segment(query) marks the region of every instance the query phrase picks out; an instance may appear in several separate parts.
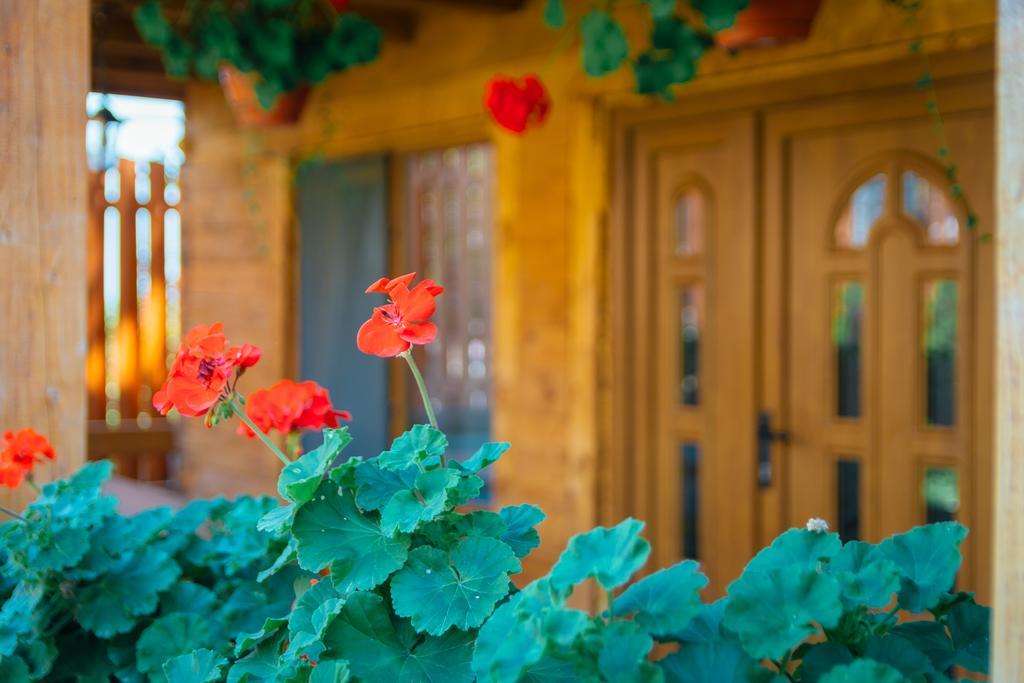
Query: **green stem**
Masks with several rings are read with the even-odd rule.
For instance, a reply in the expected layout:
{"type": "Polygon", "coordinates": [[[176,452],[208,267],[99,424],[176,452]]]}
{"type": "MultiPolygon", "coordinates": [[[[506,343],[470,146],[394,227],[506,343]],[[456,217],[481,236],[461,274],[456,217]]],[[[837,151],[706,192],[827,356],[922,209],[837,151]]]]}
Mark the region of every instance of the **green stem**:
{"type": "Polygon", "coordinates": [[[15,519],[19,520],[23,523],[28,524],[28,520],[24,517],[13,511],[5,507],[0,506],[0,512],[8,515],[15,519]]]}
{"type": "Polygon", "coordinates": [[[39,486],[35,482],[33,477],[30,474],[26,479],[30,487],[34,490],[37,495],[41,495],[41,490],[39,486]]]}
{"type": "Polygon", "coordinates": [[[434,429],[438,429],[438,425],[424,380],[420,371],[413,357],[411,349],[402,354],[411,370],[420,393],[430,424],[434,429]]]}
{"type": "Polygon", "coordinates": [[[239,417],[279,459],[286,466],[290,465],[292,462],[269,437],[266,433],[261,430],[246,414],[240,406],[234,395],[229,398],[228,403],[239,417]]]}
{"type": "Polygon", "coordinates": [[[608,623],[611,623],[614,619],[613,605],[614,599],[613,593],[612,589],[608,589],[606,594],[607,596],[607,601],[608,623]]]}

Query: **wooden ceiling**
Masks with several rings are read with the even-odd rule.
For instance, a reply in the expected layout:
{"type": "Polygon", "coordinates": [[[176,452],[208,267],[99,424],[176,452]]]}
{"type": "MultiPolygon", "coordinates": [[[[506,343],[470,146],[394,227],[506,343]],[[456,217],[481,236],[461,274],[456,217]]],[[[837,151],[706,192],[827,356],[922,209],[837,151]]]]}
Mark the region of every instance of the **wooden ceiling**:
{"type": "MultiPolygon", "coordinates": [[[[131,8],[137,3],[120,0],[92,0],[92,89],[97,91],[180,99],[184,94],[184,81],[168,78],[165,74],[160,53],[143,42],[136,31],[131,16],[131,8]]],[[[384,30],[386,40],[404,42],[412,40],[416,33],[420,14],[425,10],[446,6],[482,12],[514,12],[522,8],[526,0],[352,0],[352,9],[377,23],[384,30]]],[[[181,0],[164,0],[172,16],[182,4],[181,0]]]]}

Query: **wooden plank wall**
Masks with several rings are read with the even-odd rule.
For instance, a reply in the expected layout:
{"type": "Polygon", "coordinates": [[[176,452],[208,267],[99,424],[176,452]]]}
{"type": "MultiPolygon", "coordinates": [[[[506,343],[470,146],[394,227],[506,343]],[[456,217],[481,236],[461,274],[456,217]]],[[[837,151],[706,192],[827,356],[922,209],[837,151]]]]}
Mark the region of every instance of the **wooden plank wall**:
{"type": "Polygon", "coordinates": [[[1024,130],[1020,126],[1024,114],[1024,5],[1019,0],[999,0],[997,67],[997,227],[996,250],[997,308],[995,434],[995,521],[993,681],[1024,681],[1024,353],[1024,130]]]}
{"type": "MultiPolygon", "coordinates": [[[[89,61],[89,3],[78,0],[3,0],[0,4],[0,322],[0,431],[30,425],[50,436],[59,457],[55,464],[43,468],[39,480],[70,474],[83,462],[85,450],[85,318],[87,173],[84,138],[89,61]]],[[[26,492],[0,492],[0,504],[18,506],[26,502],[26,492]]]]}

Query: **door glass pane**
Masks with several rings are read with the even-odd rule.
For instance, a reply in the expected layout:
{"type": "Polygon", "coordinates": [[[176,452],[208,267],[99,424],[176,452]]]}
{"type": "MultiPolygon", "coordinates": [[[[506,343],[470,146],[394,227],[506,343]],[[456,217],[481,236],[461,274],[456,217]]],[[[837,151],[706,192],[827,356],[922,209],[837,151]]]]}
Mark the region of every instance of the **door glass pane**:
{"type": "Polygon", "coordinates": [[[926,522],[931,523],[955,520],[960,504],[960,495],[957,469],[950,467],[926,467],[923,484],[923,495],[926,512],[926,522]]]}
{"type": "Polygon", "coordinates": [[[680,256],[688,256],[700,254],[702,250],[705,215],[705,205],[703,195],[693,187],[684,191],[676,202],[675,213],[675,253],[680,256]]]}
{"type": "Polygon", "coordinates": [[[860,249],[866,245],[873,225],[883,213],[886,193],[886,176],[880,173],[874,176],[857,188],[852,194],[835,227],[835,244],[842,248],[860,249]]]}
{"type": "Polygon", "coordinates": [[[905,171],[902,177],[903,184],[902,205],[903,212],[908,216],[918,221],[925,229],[928,243],[952,246],[957,243],[959,235],[959,222],[944,192],[914,171],[905,171]]]}
{"type": "Polygon", "coordinates": [[[928,425],[951,426],[955,423],[955,395],[956,351],[958,320],[958,285],[953,279],[939,279],[925,283],[924,302],[924,338],[926,381],[926,421],[928,425]]]}
{"type": "Polygon", "coordinates": [[[700,338],[703,325],[703,311],[704,305],[703,288],[699,285],[692,285],[683,288],[680,292],[680,322],[679,335],[680,354],[679,361],[680,401],[683,405],[692,406],[699,405],[699,372],[700,338]]]}
{"type": "Polygon", "coordinates": [[[837,461],[837,489],[836,493],[837,507],[837,530],[843,542],[860,539],[860,463],[857,459],[849,458],[843,458],[837,461]]]}
{"type": "Polygon", "coordinates": [[[833,300],[832,333],[834,354],[836,416],[846,418],[856,418],[861,416],[861,351],[864,296],[863,284],[858,282],[841,282],[836,286],[833,300]]]}
{"type": "Polygon", "coordinates": [[[681,510],[681,525],[682,533],[681,546],[684,557],[690,559],[699,559],[699,464],[700,448],[697,443],[687,442],[682,445],[680,450],[681,462],[681,476],[680,489],[682,493],[681,510]]]}

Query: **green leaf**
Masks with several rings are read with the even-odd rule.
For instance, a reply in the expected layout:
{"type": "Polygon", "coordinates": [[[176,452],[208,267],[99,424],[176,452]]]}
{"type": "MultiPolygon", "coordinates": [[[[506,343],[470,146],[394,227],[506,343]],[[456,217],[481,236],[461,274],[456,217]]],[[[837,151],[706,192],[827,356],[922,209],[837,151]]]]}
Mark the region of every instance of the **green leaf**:
{"type": "Polygon", "coordinates": [[[565,25],[566,20],[566,16],[564,4],[564,0],[547,0],[544,10],[543,19],[545,24],[549,27],[554,29],[561,28],[565,25]]]}
{"type": "Polygon", "coordinates": [[[901,572],[901,586],[898,598],[900,607],[915,613],[924,611],[935,605],[952,586],[962,559],[959,546],[967,534],[966,528],[954,521],[917,527],[906,533],[891,537],[879,544],[878,551],[885,557],[896,564],[901,572]]]}
{"type": "Polygon", "coordinates": [[[546,514],[534,505],[523,504],[518,506],[508,506],[501,509],[499,513],[506,526],[506,531],[500,539],[510,546],[518,557],[524,557],[540,544],[540,536],[534,527],[544,521],[546,514]]]}
{"type": "Polygon", "coordinates": [[[386,535],[392,536],[398,531],[409,533],[414,531],[421,522],[427,522],[435,518],[445,510],[448,502],[449,492],[457,486],[460,480],[458,473],[451,469],[439,468],[418,474],[415,481],[415,490],[405,490],[395,493],[381,511],[380,527],[386,535]]]}
{"type": "Polygon", "coordinates": [[[144,41],[152,45],[161,46],[166,44],[173,32],[170,23],[163,14],[158,0],[147,0],[134,11],[134,20],[136,27],[144,41]]]}
{"type": "Polygon", "coordinates": [[[381,596],[361,591],[349,596],[340,614],[328,627],[324,635],[325,655],[347,660],[353,675],[368,681],[401,681],[405,683],[471,683],[474,679],[470,664],[473,653],[473,635],[455,629],[440,637],[427,635],[417,638],[406,620],[391,618],[381,596]]]}
{"type": "Polygon", "coordinates": [[[478,497],[484,485],[484,480],[475,475],[467,475],[460,478],[459,483],[449,492],[448,501],[449,508],[455,508],[468,502],[478,497]]]}
{"type": "Polygon", "coordinates": [[[164,663],[162,668],[168,683],[218,683],[221,679],[221,672],[228,663],[224,657],[209,649],[199,649],[187,654],[179,655],[168,660],[164,663]]]}
{"type": "Polygon", "coordinates": [[[582,61],[585,72],[592,77],[599,77],[617,70],[628,57],[629,47],[626,35],[621,26],[605,11],[595,10],[586,15],[581,22],[582,48],[582,61]]]}
{"type": "Polygon", "coordinates": [[[666,681],[673,683],[747,683],[752,680],[751,673],[756,663],[748,656],[739,643],[733,640],[714,640],[705,642],[683,642],[677,652],[659,661],[658,666],[664,669],[666,681]]]}
{"type": "Polygon", "coordinates": [[[652,17],[659,19],[672,16],[676,13],[677,0],[644,0],[649,6],[652,17]]]}
{"type": "Polygon", "coordinates": [[[915,621],[896,625],[890,633],[907,641],[918,651],[927,656],[931,663],[932,668],[936,671],[945,671],[953,665],[954,655],[953,643],[950,639],[945,627],[941,623],[930,621],[915,621]]]}
{"type": "Polygon", "coordinates": [[[721,31],[734,25],[737,13],[748,6],[750,0],[692,0],[693,7],[699,11],[704,17],[705,24],[710,32],[715,32],[721,31]]]}
{"type": "Polygon", "coordinates": [[[337,616],[344,604],[344,598],[328,580],[321,580],[304,593],[297,601],[288,619],[289,649],[297,655],[305,652],[312,657],[313,652],[307,651],[319,642],[327,625],[337,616]]]}
{"type": "Polygon", "coordinates": [[[29,674],[29,668],[23,659],[17,656],[4,656],[0,658],[0,679],[6,683],[29,683],[30,679],[29,674]]]}
{"type": "Polygon", "coordinates": [[[551,585],[558,590],[567,590],[593,576],[604,589],[611,589],[625,583],[646,561],[650,551],[650,544],[638,535],[645,525],[640,521],[629,518],[612,528],[598,527],[589,532],[572,537],[564,551],[550,573],[551,585]]]}
{"type": "Polygon", "coordinates": [[[317,448],[305,454],[293,463],[281,469],[278,481],[278,491],[281,497],[296,504],[301,504],[310,500],[318,487],[325,473],[340,453],[352,441],[346,426],[336,429],[323,429],[323,443],[317,448]]]}
{"type": "Polygon", "coordinates": [[[837,666],[848,664],[854,661],[854,656],[846,646],[836,642],[823,642],[811,646],[801,659],[801,664],[799,668],[800,681],[808,683],[816,683],[828,672],[837,666]]]}
{"type": "Polygon", "coordinates": [[[250,654],[234,663],[228,673],[227,683],[276,683],[279,669],[280,653],[286,634],[282,633],[280,636],[265,641],[250,654]]]}
{"type": "Polygon", "coordinates": [[[385,506],[397,492],[414,489],[416,478],[420,471],[416,465],[394,470],[382,470],[374,459],[363,462],[355,468],[355,481],[358,488],[356,498],[358,505],[365,510],[379,510],[385,506]]]}
{"type": "Polygon", "coordinates": [[[433,635],[441,635],[452,627],[464,630],[480,626],[491,613],[496,603],[507,594],[510,586],[509,573],[519,571],[521,567],[510,547],[496,539],[484,537],[470,537],[460,542],[449,553],[427,546],[417,548],[410,553],[406,566],[395,574],[391,581],[391,594],[394,611],[401,616],[410,618],[415,630],[433,635]]]}
{"type": "Polygon", "coordinates": [[[189,612],[204,615],[212,612],[218,599],[214,592],[202,585],[189,581],[175,583],[160,599],[160,609],[162,614],[170,614],[178,612],[189,612]]]}
{"type": "Polygon", "coordinates": [[[923,653],[914,647],[910,641],[898,635],[890,634],[883,636],[875,636],[868,639],[864,647],[864,656],[870,659],[887,664],[898,671],[907,678],[923,677],[928,674],[936,673],[929,658],[923,653]]]}
{"type": "Polygon", "coordinates": [[[602,632],[601,637],[602,644],[598,658],[598,668],[604,680],[610,683],[630,683],[645,680],[644,670],[647,665],[647,656],[653,645],[653,639],[633,622],[624,621],[610,623],[602,632]]]}
{"type": "Polygon", "coordinates": [[[279,505],[263,515],[258,521],[256,525],[257,530],[272,534],[276,536],[283,535],[289,531],[294,520],[294,516],[300,505],[294,504],[292,505],[279,505]]]}
{"type": "Polygon", "coordinates": [[[140,634],[136,648],[136,659],[138,671],[153,677],[162,670],[164,662],[179,655],[186,654],[210,644],[210,632],[207,619],[196,614],[172,614],[156,620],[140,634]]]}
{"type": "Polygon", "coordinates": [[[818,624],[827,629],[836,627],[843,610],[838,583],[832,578],[807,568],[786,568],[767,571],[745,571],[741,578],[733,582],[728,589],[729,601],[723,617],[723,625],[738,635],[746,651],[756,659],[769,658],[777,660],[806,638],[818,633],[818,624]]]}
{"type": "Polygon", "coordinates": [[[471,456],[461,463],[453,462],[453,465],[464,471],[475,474],[498,461],[506,451],[510,448],[511,444],[506,442],[489,442],[484,444],[471,456]]]}
{"type": "Polygon", "coordinates": [[[906,679],[896,670],[885,664],[868,659],[861,659],[852,663],[835,667],[820,679],[820,683],[905,683],[906,679]]]}
{"type": "Polygon", "coordinates": [[[472,662],[473,670],[481,683],[516,683],[526,668],[539,661],[543,655],[546,641],[538,621],[521,617],[516,613],[524,594],[519,593],[497,608],[478,632],[472,662]]]}
{"type": "Polygon", "coordinates": [[[257,581],[262,583],[271,577],[275,575],[296,558],[296,547],[297,543],[294,537],[290,537],[286,546],[275,560],[271,566],[260,571],[257,576],[257,581]]]}
{"type": "Polygon", "coordinates": [[[724,635],[721,624],[728,601],[728,598],[722,598],[713,603],[703,605],[693,619],[682,629],[672,634],[672,639],[682,642],[703,643],[720,639],[724,635]]]}
{"type": "Polygon", "coordinates": [[[377,465],[384,470],[393,470],[406,468],[411,465],[422,464],[426,466],[438,463],[448,446],[448,441],[443,433],[429,426],[430,425],[416,425],[396,439],[389,450],[380,454],[377,459],[377,465]]]}
{"type": "Polygon", "coordinates": [[[955,650],[954,663],[971,671],[985,674],[989,673],[990,630],[991,612],[990,608],[978,605],[972,601],[957,604],[949,613],[945,620],[951,634],[955,650]]]}
{"type": "Polygon", "coordinates": [[[261,628],[257,631],[249,633],[240,633],[237,637],[234,650],[234,654],[236,657],[249,650],[281,631],[282,627],[288,623],[289,619],[284,617],[270,617],[265,620],[261,628]]]}
{"type": "Polygon", "coordinates": [[[701,611],[702,605],[698,592],[708,584],[708,579],[698,572],[699,565],[690,559],[643,578],[626,589],[613,603],[613,612],[616,617],[632,615],[636,623],[654,635],[663,635],[681,630],[701,611]]]}
{"type": "Polygon", "coordinates": [[[150,547],[124,558],[110,573],[103,576],[95,583],[83,587],[77,594],[79,604],[77,618],[82,627],[104,639],[133,629],[137,617],[150,614],[157,608],[158,594],[171,586],[180,576],[180,568],[165,553],[150,547]]]}
{"type": "Polygon", "coordinates": [[[744,572],[765,571],[776,569],[817,569],[822,560],[829,560],[837,555],[843,546],[837,534],[793,528],[787,531],[776,538],[769,547],[763,549],[749,562],[744,572]]]}
{"type": "Polygon", "coordinates": [[[19,641],[19,637],[31,633],[39,605],[44,595],[43,588],[39,583],[27,579],[18,584],[0,608],[0,657],[7,657],[14,654],[19,641]]]}
{"type": "Polygon", "coordinates": [[[351,490],[356,489],[356,472],[359,466],[365,461],[361,458],[357,456],[353,456],[330,471],[329,475],[330,479],[342,487],[351,490]]]}
{"type": "Polygon", "coordinates": [[[350,674],[348,662],[343,660],[327,660],[321,659],[318,664],[310,673],[308,683],[344,683],[350,679],[350,674]]]}
{"type": "Polygon", "coordinates": [[[900,590],[899,568],[881,554],[875,546],[863,542],[853,541],[845,544],[829,564],[827,570],[840,583],[844,605],[850,607],[861,605],[873,608],[882,608],[889,604],[893,594],[900,590]]]}
{"type": "Polygon", "coordinates": [[[293,525],[293,533],[297,543],[297,556],[300,566],[308,571],[318,572],[330,562],[332,580],[339,590],[369,589],[378,585],[406,562],[410,541],[408,537],[401,534],[391,537],[384,534],[377,523],[359,511],[350,493],[338,496],[336,484],[324,482],[313,500],[300,508],[293,525]]]}

